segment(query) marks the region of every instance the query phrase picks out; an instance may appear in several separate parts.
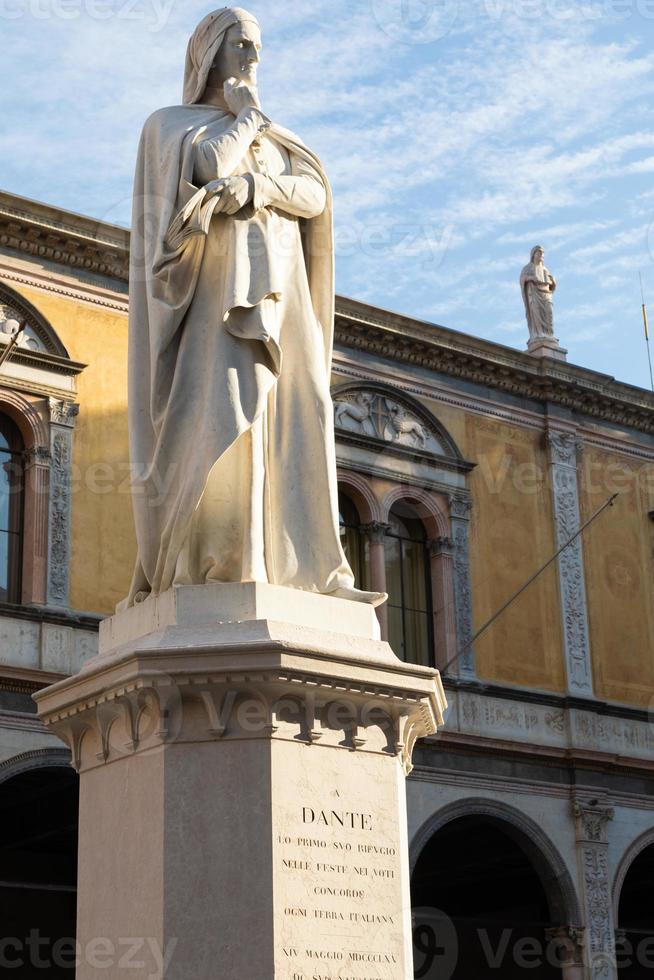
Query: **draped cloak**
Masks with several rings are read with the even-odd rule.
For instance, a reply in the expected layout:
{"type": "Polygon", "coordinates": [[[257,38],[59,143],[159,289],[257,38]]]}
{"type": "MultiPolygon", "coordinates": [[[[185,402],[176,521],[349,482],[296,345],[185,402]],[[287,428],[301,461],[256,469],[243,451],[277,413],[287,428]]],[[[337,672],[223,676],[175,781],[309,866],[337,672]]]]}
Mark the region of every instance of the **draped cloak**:
{"type": "MultiPolygon", "coordinates": [[[[222,295],[216,295],[215,327],[243,340],[234,346],[236,363],[212,365],[214,370],[194,375],[183,336],[185,320],[192,304],[218,199],[194,184],[194,156],[198,142],[220,134],[235,118],[217,106],[192,104],[158,110],[146,122],[140,142],[135,177],[130,268],[129,379],[129,427],[138,558],[126,606],[150,592],[158,594],[173,585],[176,565],[213,466],[264,413],[268,396],[280,375],[282,357],[278,339],[260,312],[263,303],[277,298],[257,273],[257,259],[252,254],[248,221],[230,219],[230,255],[225,257],[222,295]]],[[[327,206],[319,216],[303,221],[302,241],[313,314],[322,334],[322,345],[328,378],[333,344],[334,286],[331,189],[318,158],[292,133],[272,123],[265,134],[323,180],[327,206]]],[[[352,574],[344,561],[330,588],[352,585],[352,574]]],[[[327,515],[335,524],[337,513],[327,515]]]]}
{"type": "Polygon", "coordinates": [[[534,249],[532,253],[532,260],[521,270],[520,283],[531,340],[543,337],[554,339],[552,290],[542,288],[530,280],[536,279],[546,285],[555,285],[555,280],[543,263],[537,264],[533,260],[534,249]]]}

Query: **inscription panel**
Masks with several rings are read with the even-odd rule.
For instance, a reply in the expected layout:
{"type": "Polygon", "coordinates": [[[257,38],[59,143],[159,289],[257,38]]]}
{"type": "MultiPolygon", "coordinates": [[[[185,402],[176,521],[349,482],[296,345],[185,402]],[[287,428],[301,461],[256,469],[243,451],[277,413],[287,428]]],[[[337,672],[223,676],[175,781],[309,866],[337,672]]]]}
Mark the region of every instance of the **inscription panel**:
{"type": "MultiPolygon", "coordinates": [[[[394,761],[364,754],[350,756],[347,779],[335,766],[334,771],[305,773],[298,786],[298,797],[277,805],[273,849],[277,946],[276,953],[276,975],[285,980],[397,980],[410,976],[405,930],[409,928],[408,899],[403,899],[406,862],[400,831],[394,761]]],[[[308,749],[314,759],[338,760],[341,751],[308,749]]]]}

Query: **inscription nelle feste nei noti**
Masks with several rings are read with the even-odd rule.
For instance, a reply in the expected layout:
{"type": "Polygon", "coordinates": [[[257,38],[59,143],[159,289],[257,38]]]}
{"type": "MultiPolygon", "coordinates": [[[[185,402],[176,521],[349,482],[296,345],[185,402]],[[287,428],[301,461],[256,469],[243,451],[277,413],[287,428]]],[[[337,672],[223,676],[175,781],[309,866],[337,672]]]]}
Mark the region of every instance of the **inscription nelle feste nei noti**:
{"type": "Polygon", "coordinates": [[[287,980],[397,980],[404,975],[403,913],[400,850],[397,828],[388,815],[301,800],[289,813],[285,831],[275,837],[277,873],[282,876],[280,893],[283,897],[283,908],[279,906],[278,913],[283,914],[276,960],[287,980]]]}

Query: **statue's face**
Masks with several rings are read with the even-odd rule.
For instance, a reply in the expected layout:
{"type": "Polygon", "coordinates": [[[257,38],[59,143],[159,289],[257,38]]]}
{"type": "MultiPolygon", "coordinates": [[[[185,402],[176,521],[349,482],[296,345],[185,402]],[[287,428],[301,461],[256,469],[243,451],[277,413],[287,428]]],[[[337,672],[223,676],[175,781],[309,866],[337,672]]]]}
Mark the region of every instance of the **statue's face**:
{"type": "Polygon", "coordinates": [[[541,249],[536,249],[534,253],[534,261],[535,263],[539,263],[543,261],[544,255],[544,251],[541,249]]]}
{"type": "Polygon", "coordinates": [[[256,84],[257,70],[262,48],[261,33],[258,26],[253,22],[244,22],[232,26],[228,30],[212,67],[209,83],[216,87],[221,86],[227,78],[241,79],[252,84],[256,84]]]}

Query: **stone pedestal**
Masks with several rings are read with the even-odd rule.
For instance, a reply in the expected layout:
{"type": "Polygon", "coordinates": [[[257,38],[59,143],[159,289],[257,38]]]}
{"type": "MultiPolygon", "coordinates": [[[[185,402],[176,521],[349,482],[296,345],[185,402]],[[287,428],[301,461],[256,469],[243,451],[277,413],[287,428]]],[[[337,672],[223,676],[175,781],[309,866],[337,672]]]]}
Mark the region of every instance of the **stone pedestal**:
{"type": "Polygon", "coordinates": [[[536,357],[567,361],[568,350],[561,347],[557,339],[553,338],[539,338],[528,341],[528,353],[536,357]]]}
{"type": "Polygon", "coordinates": [[[379,638],[377,619],[371,606],[269,586],[248,584],[181,587],[102,623],[99,654],[80,674],[36,694],[41,719],[69,744],[81,779],[77,980],[158,977],[183,980],[412,980],[408,857],[404,782],[416,738],[436,731],[446,702],[437,672],[401,663],[379,638]]]}

